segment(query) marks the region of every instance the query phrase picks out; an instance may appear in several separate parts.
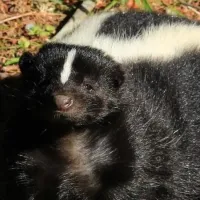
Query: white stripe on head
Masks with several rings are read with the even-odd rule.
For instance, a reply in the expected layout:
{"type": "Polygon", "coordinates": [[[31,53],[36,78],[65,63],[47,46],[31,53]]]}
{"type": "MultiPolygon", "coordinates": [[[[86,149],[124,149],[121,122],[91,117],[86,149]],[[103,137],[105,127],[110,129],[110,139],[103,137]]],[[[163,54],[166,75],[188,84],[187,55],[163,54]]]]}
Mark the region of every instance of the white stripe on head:
{"type": "Polygon", "coordinates": [[[69,78],[70,74],[71,74],[71,70],[72,66],[76,53],[76,49],[73,49],[69,51],[63,67],[63,69],[61,73],[60,79],[62,84],[65,84],[69,78]]]}

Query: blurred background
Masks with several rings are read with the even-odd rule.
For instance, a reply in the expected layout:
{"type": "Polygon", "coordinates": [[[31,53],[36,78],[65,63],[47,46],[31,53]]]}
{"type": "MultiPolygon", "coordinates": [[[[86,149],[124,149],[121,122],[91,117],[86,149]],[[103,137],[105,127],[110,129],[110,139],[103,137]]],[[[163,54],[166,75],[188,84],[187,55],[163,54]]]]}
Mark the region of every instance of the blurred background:
{"type": "MultiPolygon", "coordinates": [[[[8,76],[14,76],[19,74],[18,63],[20,55],[25,51],[35,52],[56,33],[56,31],[59,27],[59,25],[64,23],[68,19],[79,9],[80,9],[84,1],[76,0],[0,0],[0,80],[8,76]]],[[[88,12],[83,11],[89,15],[98,12],[102,12],[110,10],[128,10],[132,9],[143,10],[149,12],[156,12],[185,17],[191,19],[200,20],[200,0],[98,0],[94,1],[91,0],[91,5],[88,12]]]]}

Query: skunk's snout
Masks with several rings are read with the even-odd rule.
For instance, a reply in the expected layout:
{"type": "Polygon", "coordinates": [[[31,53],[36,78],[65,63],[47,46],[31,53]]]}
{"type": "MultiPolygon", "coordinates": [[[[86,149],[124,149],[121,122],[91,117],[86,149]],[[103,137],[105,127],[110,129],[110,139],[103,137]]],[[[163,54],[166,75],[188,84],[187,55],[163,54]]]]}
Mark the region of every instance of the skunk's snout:
{"type": "Polygon", "coordinates": [[[55,102],[57,106],[60,111],[67,111],[73,104],[73,99],[67,96],[63,95],[56,95],[55,98],[55,102]]]}

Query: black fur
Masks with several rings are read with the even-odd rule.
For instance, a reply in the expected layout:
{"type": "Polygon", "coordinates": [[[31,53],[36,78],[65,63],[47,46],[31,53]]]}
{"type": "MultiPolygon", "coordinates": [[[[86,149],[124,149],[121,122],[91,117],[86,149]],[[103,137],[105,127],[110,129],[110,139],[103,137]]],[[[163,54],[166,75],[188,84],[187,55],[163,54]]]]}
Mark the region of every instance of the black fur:
{"type": "Polygon", "coordinates": [[[199,157],[200,149],[200,125],[199,121],[200,115],[200,107],[199,103],[200,93],[200,64],[199,52],[192,49],[183,55],[168,62],[143,60],[133,63],[129,63],[125,74],[121,71],[120,66],[102,52],[88,47],[73,46],[55,43],[45,45],[36,56],[26,54],[21,58],[20,65],[23,76],[23,85],[22,92],[24,96],[21,100],[18,111],[10,122],[3,142],[5,161],[8,170],[4,173],[8,178],[6,182],[6,190],[4,199],[9,200],[14,198],[24,200],[30,199],[41,200],[112,200],[116,199],[121,200],[200,200],[200,161],[199,157]],[[72,66],[72,73],[65,85],[60,84],[60,76],[67,54],[71,49],[76,49],[76,56],[72,66]],[[56,95],[70,96],[73,100],[74,112],[60,110],[55,100],[56,95]],[[58,109],[60,114],[54,119],[55,113],[58,109]],[[76,102],[81,106],[76,107],[76,102]]]}
{"type": "MultiPolygon", "coordinates": [[[[27,80],[28,96],[34,96],[35,101],[40,101],[39,109],[48,109],[48,112],[52,111],[52,117],[57,116],[61,120],[60,118],[64,118],[64,121],[68,121],[75,125],[86,125],[92,123],[100,123],[107,115],[118,111],[114,108],[117,108],[118,101],[115,96],[115,92],[123,81],[123,72],[118,70],[119,66],[107,56],[100,51],[86,47],[79,47],[62,44],[48,44],[43,47],[35,57],[26,54],[22,57],[20,62],[21,70],[27,80]],[[73,62],[72,70],[69,79],[63,87],[63,85],[60,80],[60,76],[64,65],[67,53],[72,49],[76,49],[76,56],[73,62]],[[60,95],[70,97],[73,101],[73,107],[67,112],[55,112],[59,110],[51,100],[60,95]],[[45,97],[50,101],[48,106],[43,105],[42,101],[46,101],[45,97]],[[109,113],[107,112],[109,107],[109,113]]],[[[48,114],[49,119],[49,113],[48,114]]]]}
{"type": "Polygon", "coordinates": [[[126,113],[125,118],[126,126],[131,134],[130,138],[136,159],[134,164],[135,174],[129,187],[132,188],[132,194],[134,194],[136,199],[175,199],[187,200],[192,199],[199,199],[200,191],[199,185],[200,175],[200,160],[198,155],[200,151],[200,133],[199,120],[200,112],[199,108],[200,104],[199,97],[200,93],[199,82],[200,78],[199,73],[200,68],[199,61],[199,52],[191,51],[172,61],[168,62],[158,62],[142,61],[133,65],[131,72],[127,74],[126,81],[121,90],[122,96],[122,101],[127,105],[124,111],[126,113]]]}
{"type": "Polygon", "coordinates": [[[157,13],[151,13],[135,11],[129,11],[127,12],[119,12],[107,18],[100,27],[98,33],[97,31],[97,35],[106,35],[114,37],[116,36],[120,38],[120,37],[125,38],[137,37],[137,36],[141,35],[141,33],[147,29],[152,26],[158,26],[162,24],[174,24],[178,23],[187,24],[191,24],[200,25],[199,21],[192,21],[182,17],[173,16],[169,15],[165,15],[157,13]]]}
{"type": "MultiPolygon", "coordinates": [[[[35,57],[29,54],[24,54],[20,61],[20,66],[24,81],[23,93],[25,96],[22,101],[17,114],[9,124],[9,129],[6,135],[4,144],[5,154],[7,160],[8,168],[11,172],[7,172],[10,177],[10,182],[7,187],[7,192],[11,189],[15,189],[14,196],[20,199],[25,199],[29,198],[40,199],[98,199],[107,198],[106,195],[107,188],[126,181],[131,177],[132,172],[129,166],[133,156],[126,132],[125,127],[118,128],[119,130],[113,129],[113,125],[118,126],[120,117],[118,92],[117,92],[124,80],[123,72],[120,70],[120,66],[114,62],[111,58],[105,55],[100,51],[86,47],[79,47],[60,44],[48,44],[43,47],[35,57]],[[71,74],[68,81],[63,85],[60,81],[60,76],[67,54],[71,49],[76,49],[76,56],[74,60],[71,74]],[[59,110],[55,100],[58,95],[68,96],[73,99],[73,107],[66,111],[59,110]],[[123,149],[124,143],[128,149],[123,149]],[[22,121],[25,126],[20,126],[22,121]]],[[[14,194],[8,193],[7,199],[12,199],[14,194]]]]}

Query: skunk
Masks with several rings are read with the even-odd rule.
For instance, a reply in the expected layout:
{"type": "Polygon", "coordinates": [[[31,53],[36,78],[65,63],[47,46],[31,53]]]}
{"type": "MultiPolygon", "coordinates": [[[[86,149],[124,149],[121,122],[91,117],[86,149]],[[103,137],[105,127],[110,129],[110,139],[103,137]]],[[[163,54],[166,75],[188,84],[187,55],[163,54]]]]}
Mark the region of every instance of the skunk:
{"type": "MultiPolygon", "coordinates": [[[[142,26],[137,25],[135,30],[128,31],[123,24],[124,19],[129,19],[131,24],[132,16],[140,18],[142,13],[129,12],[115,14],[105,17],[98,30],[94,28],[95,38],[94,43],[98,44],[98,38],[103,37],[101,47],[91,45],[91,43],[78,44],[81,26],[74,31],[70,36],[60,42],[54,42],[44,45],[35,56],[27,52],[20,58],[20,66],[24,83],[22,89],[23,96],[18,111],[9,124],[3,142],[6,184],[5,199],[9,200],[15,198],[23,200],[33,199],[38,200],[53,199],[64,200],[130,200],[134,199],[141,200],[198,200],[200,195],[200,161],[198,156],[200,152],[199,121],[200,114],[199,109],[199,46],[197,36],[199,32],[199,24],[183,19],[147,13],[142,26]],[[107,27],[118,27],[115,21],[120,21],[121,27],[119,33],[107,27]],[[112,38],[112,51],[104,48],[112,38]],[[75,39],[70,43],[73,34],[75,39]],[[185,39],[189,36],[190,29],[190,40],[185,39]],[[109,20],[113,19],[113,23],[110,24],[109,20]],[[127,57],[124,50],[127,49],[127,57]],[[177,39],[175,44],[173,38],[177,39]],[[130,48],[125,48],[127,44],[130,48]]],[[[85,33],[90,40],[90,35],[85,33]]]]}
{"type": "MultiPolygon", "coordinates": [[[[199,39],[200,27],[200,23],[197,21],[193,21],[180,17],[173,16],[155,13],[151,13],[135,11],[128,11],[126,12],[107,12],[94,15],[89,17],[80,24],[71,34],[65,35],[63,37],[58,34],[56,41],[61,43],[85,46],[87,46],[99,49],[111,56],[116,62],[122,63],[137,62],[138,60],[147,58],[153,60],[171,60],[178,57],[191,48],[195,48],[199,49],[200,45],[199,39]]],[[[62,30],[63,34],[64,30],[62,30]]]]}
{"type": "Polygon", "coordinates": [[[11,199],[15,198],[23,200],[30,199],[101,199],[106,198],[107,185],[114,185],[118,183],[122,183],[127,180],[132,172],[129,166],[129,162],[131,162],[132,152],[131,147],[124,150],[123,145],[130,146],[128,138],[123,127],[118,130],[113,129],[113,125],[119,123],[120,109],[119,111],[120,104],[118,96],[118,91],[124,79],[124,75],[119,65],[101,51],[87,47],[78,47],[73,45],[57,44],[45,44],[40,50],[36,56],[26,53],[20,58],[20,66],[24,83],[24,87],[22,89],[24,96],[18,111],[8,125],[8,130],[6,134],[4,145],[6,160],[9,169],[7,173],[10,178],[7,187],[7,191],[12,190],[5,199],[11,199]]]}

